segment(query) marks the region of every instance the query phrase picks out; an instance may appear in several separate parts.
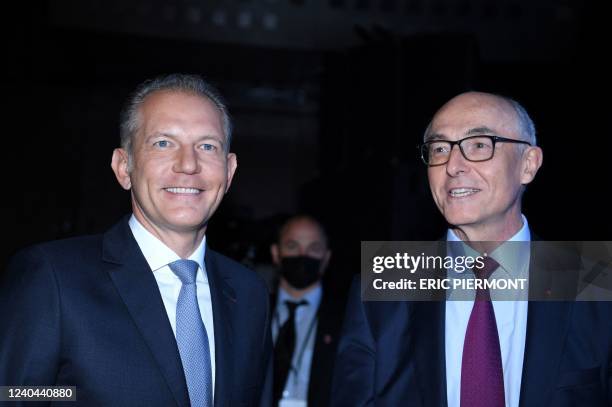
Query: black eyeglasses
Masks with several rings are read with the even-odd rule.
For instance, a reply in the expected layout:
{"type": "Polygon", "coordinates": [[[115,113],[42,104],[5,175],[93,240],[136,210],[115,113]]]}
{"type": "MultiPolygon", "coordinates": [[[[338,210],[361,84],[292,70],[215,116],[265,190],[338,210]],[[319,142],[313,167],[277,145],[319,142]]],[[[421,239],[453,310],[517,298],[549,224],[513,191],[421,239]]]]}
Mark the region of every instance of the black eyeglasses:
{"type": "Polygon", "coordinates": [[[493,158],[495,149],[495,144],[501,142],[525,144],[531,146],[530,142],[489,135],[477,135],[464,138],[456,141],[442,140],[433,140],[425,142],[420,145],[421,157],[424,163],[429,166],[436,166],[445,164],[449,161],[451,152],[455,145],[458,145],[463,157],[469,161],[476,162],[486,161],[493,158]]]}

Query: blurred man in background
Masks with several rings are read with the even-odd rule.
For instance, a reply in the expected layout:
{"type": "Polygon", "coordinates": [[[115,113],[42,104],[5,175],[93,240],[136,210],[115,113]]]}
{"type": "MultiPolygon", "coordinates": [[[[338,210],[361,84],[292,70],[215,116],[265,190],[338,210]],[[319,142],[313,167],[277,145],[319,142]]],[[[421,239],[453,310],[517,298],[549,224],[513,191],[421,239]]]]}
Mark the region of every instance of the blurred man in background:
{"type": "Polygon", "coordinates": [[[322,280],[332,254],[328,244],[328,237],[321,223],[311,216],[303,215],[296,215],[285,221],[279,230],[277,241],[270,247],[273,261],[280,271],[278,291],[275,300],[273,323],[272,327],[274,340],[274,406],[328,406],[329,400],[334,359],[343,310],[342,302],[331,292],[325,291],[322,280]]]}

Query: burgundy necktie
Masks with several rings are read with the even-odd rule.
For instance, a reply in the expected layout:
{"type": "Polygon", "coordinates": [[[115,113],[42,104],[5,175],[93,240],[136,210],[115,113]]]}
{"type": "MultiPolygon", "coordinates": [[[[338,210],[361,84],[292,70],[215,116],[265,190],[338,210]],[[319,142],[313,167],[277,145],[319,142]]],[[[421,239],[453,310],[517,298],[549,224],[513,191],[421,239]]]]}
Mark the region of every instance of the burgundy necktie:
{"type": "MultiPolygon", "coordinates": [[[[461,407],[505,407],[505,402],[503,372],[499,339],[493,306],[488,289],[478,289],[467,327],[463,350],[461,373],[461,382],[460,403],[461,407]]],[[[473,271],[477,278],[487,279],[499,265],[492,257],[484,257],[484,267],[479,269],[475,267],[473,271]]]]}

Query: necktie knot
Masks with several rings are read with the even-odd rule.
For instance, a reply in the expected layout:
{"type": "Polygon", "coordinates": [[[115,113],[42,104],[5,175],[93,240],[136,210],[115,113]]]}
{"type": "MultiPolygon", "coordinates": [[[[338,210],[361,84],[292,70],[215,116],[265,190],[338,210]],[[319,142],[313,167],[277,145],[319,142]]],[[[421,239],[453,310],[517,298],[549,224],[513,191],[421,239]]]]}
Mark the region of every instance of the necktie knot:
{"type": "Polygon", "coordinates": [[[483,266],[479,268],[476,266],[474,266],[473,271],[474,275],[478,278],[483,279],[488,279],[491,275],[500,265],[496,260],[489,256],[483,257],[483,266]]]}
{"type": "Polygon", "coordinates": [[[181,259],[173,262],[169,264],[170,269],[176,274],[184,285],[191,284],[195,284],[196,275],[198,267],[198,263],[192,260],[181,259]]]}
{"type": "Polygon", "coordinates": [[[303,305],[307,305],[309,303],[305,300],[302,300],[298,302],[297,302],[286,300],[285,303],[288,309],[289,313],[289,318],[291,318],[295,316],[295,311],[296,313],[297,308],[303,305]]]}

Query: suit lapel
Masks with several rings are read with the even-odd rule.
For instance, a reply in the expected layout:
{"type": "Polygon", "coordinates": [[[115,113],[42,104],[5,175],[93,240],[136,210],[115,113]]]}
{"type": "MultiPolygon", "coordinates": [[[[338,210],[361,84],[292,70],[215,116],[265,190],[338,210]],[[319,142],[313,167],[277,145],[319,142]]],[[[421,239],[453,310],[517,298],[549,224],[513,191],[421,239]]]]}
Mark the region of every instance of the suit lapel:
{"type": "Polygon", "coordinates": [[[308,403],[312,406],[329,404],[329,400],[330,386],[336,349],[339,338],[339,330],[342,324],[342,308],[324,288],[323,290],[321,302],[317,311],[317,326],[312,361],[309,378],[308,393],[308,403]]]}
{"type": "Polygon", "coordinates": [[[521,387],[520,406],[548,405],[553,385],[556,379],[564,343],[567,334],[568,318],[573,304],[569,302],[530,302],[528,308],[525,353],[523,365],[523,373],[521,387]]]}
{"type": "Polygon", "coordinates": [[[215,335],[215,350],[216,376],[214,405],[218,407],[229,405],[231,401],[230,395],[237,389],[232,389],[233,368],[234,364],[232,315],[237,300],[234,289],[229,284],[231,278],[230,274],[225,272],[220,264],[219,257],[215,252],[207,248],[205,258],[206,269],[211,295],[215,335]]]}
{"type": "MultiPolygon", "coordinates": [[[[413,353],[416,359],[416,370],[418,375],[417,379],[423,406],[434,406],[447,407],[447,399],[446,369],[445,346],[445,328],[446,298],[444,290],[435,290],[427,301],[412,302],[411,325],[410,331],[414,333],[413,353]]],[[[447,248],[445,239],[440,239],[436,247],[437,255],[445,256],[447,248]]],[[[435,269],[432,276],[440,279],[446,277],[446,269],[435,269]]]]}
{"type": "Polygon", "coordinates": [[[189,400],[187,388],[176,342],[155,278],[130,231],[126,218],[106,233],[103,244],[103,260],[116,265],[109,271],[109,275],[135,324],[143,337],[162,373],[170,390],[179,406],[189,406],[189,400]]]}
{"type": "MultiPolygon", "coordinates": [[[[538,301],[529,302],[528,309],[525,350],[522,379],[521,383],[520,406],[548,405],[559,368],[564,343],[567,335],[569,319],[574,302],[538,301]]],[[[530,294],[535,295],[535,291],[548,290],[550,283],[547,272],[551,271],[551,266],[546,264],[550,260],[556,260],[557,257],[548,252],[540,252],[533,250],[530,262],[530,277],[536,270],[539,276],[547,276],[534,291],[530,282],[530,294]]]]}
{"type": "Polygon", "coordinates": [[[414,308],[411,314],[411,329],[413,341],[413,351],[415,358],[417,377],[421,399],[424,406],[447,406],[446,379],[445,344],[445,301],[416,302],[411,303],[414,308]]]}

